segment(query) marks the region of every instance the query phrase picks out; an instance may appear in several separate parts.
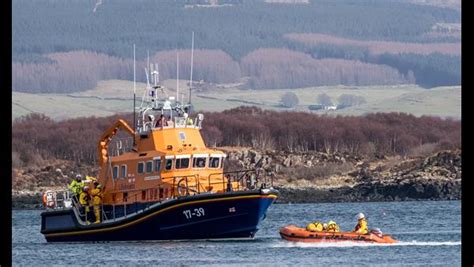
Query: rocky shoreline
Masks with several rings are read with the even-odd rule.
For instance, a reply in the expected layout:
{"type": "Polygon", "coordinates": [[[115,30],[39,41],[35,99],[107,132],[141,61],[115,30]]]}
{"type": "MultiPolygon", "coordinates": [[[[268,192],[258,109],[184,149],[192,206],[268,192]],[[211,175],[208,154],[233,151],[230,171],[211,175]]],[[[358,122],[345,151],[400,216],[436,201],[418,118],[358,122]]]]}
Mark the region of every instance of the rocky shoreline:
{"type": "MultiPolygon", "coordinates": [[[[299,188],[275,187],[281,194],[275,203],[313,203],[336,202],[362,202],[385,201],[405,201],[428,200],[461,200],[461,181],[455,181],[443,182],[435,181],[421,183],[417,182],[410,182],[402,184],[384,184],[380,183],[370,184],[363,184],[352,187],[347,186],[329,189],[321,189],[309,187],[305,188],[299,188]]],[[[30,193],[28,194],[17,194],[12,196],[12,208],[17,209],[42,209],[41,193],[30,193]]]]}
{"type": "Polygon", "coordinates": [[[394,201],[438,200],[461,200],[461,182],[450,182],[442,183],[438,182],[426,183],[420,183],[412,182],[404,184],[388,184],[360,185],[353,187],[348,186],[332,189],[302,188],[285,188],[275,187],[280,191],[280,196],[277,200],[278,203],[287,203],[340,202],[361,202],[394,201]]]}
{"type": "MultiPolygon", "coordinates": [[[[257,151],[249,149],[222,148],[228,155],[227,166],[232,169],[245,168],[260,168],[273,176],[274,186],[280,193],[277,203],[344,202],[377,201],[447,200],[461,200],[461,150],[443,151],[427,156],[422,156],[406,159],[383,157],[379,159],[365,160],[351,155],[331,154],[316,152],[308,153],[292,153],[277,151],[257,151]]],[[[12,209],[34,209],[41,208],[41,194],[47,189],[65,187],[77,169],[82,173],[92,173],[96,170],[92,167],[64,162],[58,162],[37,169],[13,170],[12,209]]]]}

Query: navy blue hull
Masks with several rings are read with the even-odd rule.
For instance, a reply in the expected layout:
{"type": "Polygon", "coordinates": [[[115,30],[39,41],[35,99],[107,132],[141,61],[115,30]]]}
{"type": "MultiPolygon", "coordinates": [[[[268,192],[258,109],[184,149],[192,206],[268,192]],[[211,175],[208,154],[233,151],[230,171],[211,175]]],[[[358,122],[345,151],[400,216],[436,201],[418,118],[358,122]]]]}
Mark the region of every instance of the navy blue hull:
{"type": "Polygon", "coordinates": [[[226,238],[252,238],[258,230],[259,223],[264,219],[266,211],[276,198],[277,191],[265,192],[255,191],[193,196],[174,200],[154,206],[140,213],[120,221],[84,226],[78,223],[72,210],[46,212],[42,213],[42,231],[48,242],[99,241],[157,240],[221,239],[226,238]]]}

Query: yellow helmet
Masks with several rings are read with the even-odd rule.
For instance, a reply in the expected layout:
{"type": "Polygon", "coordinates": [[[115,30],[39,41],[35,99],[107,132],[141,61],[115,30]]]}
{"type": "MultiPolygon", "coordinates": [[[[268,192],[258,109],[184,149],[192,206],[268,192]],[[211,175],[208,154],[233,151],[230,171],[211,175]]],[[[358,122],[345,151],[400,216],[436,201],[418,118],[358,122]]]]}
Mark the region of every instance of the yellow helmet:
{"type": "Polygon", "coordinates": [[[335,222],[331,220],[331,221],[328,222],[328,225],[337,224],[335,222]]]}

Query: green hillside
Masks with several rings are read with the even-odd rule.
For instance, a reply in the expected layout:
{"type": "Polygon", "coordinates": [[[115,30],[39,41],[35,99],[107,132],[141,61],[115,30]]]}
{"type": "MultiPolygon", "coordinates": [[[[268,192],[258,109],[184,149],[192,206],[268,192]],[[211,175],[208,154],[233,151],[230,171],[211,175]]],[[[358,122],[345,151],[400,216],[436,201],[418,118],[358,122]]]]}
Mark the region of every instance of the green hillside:
{"type": "MultiPolygon", "coordinates": [[[[219,88],[193,93],[193,103],[197,110],[212,111],[219,111],[243,105],[254,105],[264,109],[309,111],[308,106],[316,103],[316,99],[319,94],[325,93],[330,96],[333,103],[337,103],[337,98],[343,94],[362,96],[367,102],[366,104],[333,111],[316,111],[317,113],[358,115],[370,112],[407,112],[418,116],[427,115],[461,118],[461,90],[459,86],[434,88],[429,90],[421,88],[415,85],[404,85],[402,86],[371,86],[363,87],[329,86],[293,89],[242,90],[235,87],[219,88]],[[280,107],[281,96],[287,92],[293,92],[299,97],[299,104],[293,109],[280,107]]],[[[13,119],[32,112],[38,112],[59,120],[69,118],[87,116],[106,116],[121,112],[131,112],[133,108],[133,83],[129,81],[112,80],[100,82],[98,86],[93,90],[70,94],[33,94],[13,92],[12,102],[13,108],[13,119]]],[[[168,80],[163,83],[169,88],[169,95],[175,96],[176,81],[168,80]]],[[[141,97],[145,84],[137,82],[137,100],[141,97]]],[[[181,80],[180,87],[181,92],[187,94],[185,82],[181,80]]]]}

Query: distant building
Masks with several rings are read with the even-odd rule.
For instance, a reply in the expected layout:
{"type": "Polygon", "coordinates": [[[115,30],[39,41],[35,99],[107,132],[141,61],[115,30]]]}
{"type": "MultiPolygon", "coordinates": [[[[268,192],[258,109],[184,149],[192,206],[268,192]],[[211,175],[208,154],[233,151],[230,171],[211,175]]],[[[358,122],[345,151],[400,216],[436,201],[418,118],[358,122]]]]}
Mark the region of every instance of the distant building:
{"type": "Polygon", "coordinates": [[[324,105],[318,104],[314,104],[316,105],[309,105],[308,108],[310,110],[319,110],[324,109],[324,105]]]}

